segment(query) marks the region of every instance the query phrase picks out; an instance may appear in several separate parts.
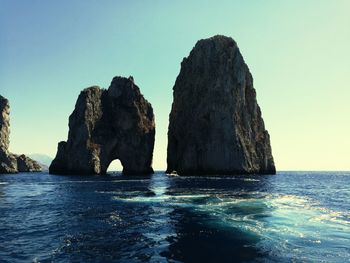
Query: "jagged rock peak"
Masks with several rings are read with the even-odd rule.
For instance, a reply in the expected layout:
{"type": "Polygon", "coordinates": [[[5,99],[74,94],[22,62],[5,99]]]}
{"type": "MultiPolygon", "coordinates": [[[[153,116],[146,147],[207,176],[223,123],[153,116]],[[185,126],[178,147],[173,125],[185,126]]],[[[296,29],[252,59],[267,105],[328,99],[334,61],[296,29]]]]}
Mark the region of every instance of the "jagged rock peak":
{"type": "Polygon", "coordinates": [[[40,165],[35,161],[28,157],[24,155],[18,155],[10,153],[8,149],[9,147],[10,141],[9,137],[10,133],[10,107],[9,102],[7,99],[0,95],[0,173],[6,173],[29,172],[36,172],[41,171],[40,165]]]}
{"type": "Polygon", "coordinates": [[[271,150],[269,135],[265,128],[260,109],[256,100],[256,94],[253,84],[253,78],[243,58],[235,41],[229,37],[218,35],[210,38],[199,40],[187,58],[183,59],[180,72],[176,80],[173,90],[173,104],[169,119],[167,159],[167,172],[175,171],[179,174],[228,174],[275,173],[275,168],[271,150]]]}
{"type": "Polygon", "coordinates": [[[0,148],[6,149],[6,151],[9,147],[10,139],[9,141],[10,128],[9,130],[10,125],[9,120],[10,109],[9,102],[7,99],[0,95],[0,114],[1,112],[0,119],[0,148]]]}
{"type": "Polygon", "coordinates": [[[110,86],[107,90],[95,86],[85,89],[80,93],[73,112],[69,118],[69,132],[67,142],[59,142],[57,154],[49,169],[50,173],[59,174],[105,174],[110,163],[115,159],[119,159],[123,167],[123,174],[138,174],[153,173],[152,164],[155,130],[155,126],[153,110],[151,104],[144,98],[132,77],[127,78],[123,77],[114,77],[110,86]]]}

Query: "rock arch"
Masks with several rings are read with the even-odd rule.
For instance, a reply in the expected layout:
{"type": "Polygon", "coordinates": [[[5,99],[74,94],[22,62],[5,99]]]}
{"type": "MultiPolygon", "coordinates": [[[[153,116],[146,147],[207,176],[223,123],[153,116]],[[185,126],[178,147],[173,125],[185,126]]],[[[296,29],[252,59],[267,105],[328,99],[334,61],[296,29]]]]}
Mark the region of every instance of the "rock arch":
{"type": "Polygon", "coordinates": [[[153,110],[151,104],[144,98],[132,77],[127,78],[121,77],[115,77],[107,90],[95,86],[85,89],[80,93],[73,112],[69,118],[69,132],[67,142],[59,142],[57,154],[49,169],[51,174],[105,174],[110,163],[115,159],[119,159],[123,166],[123,174],[142,174],[153,173],[152,164],[155,130],[155,126],[153,110]]]}

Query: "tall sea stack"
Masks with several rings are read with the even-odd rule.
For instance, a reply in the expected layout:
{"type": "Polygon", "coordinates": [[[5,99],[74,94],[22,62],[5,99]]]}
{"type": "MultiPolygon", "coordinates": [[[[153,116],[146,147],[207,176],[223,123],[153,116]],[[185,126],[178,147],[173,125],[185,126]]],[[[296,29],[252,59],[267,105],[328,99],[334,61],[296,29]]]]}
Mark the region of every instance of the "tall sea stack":
{"type": "Polygon", "coordinates": [[[8,149],[9,147],[10,141],[9,137],[10,133],[10,107],[9,102],[7,99],[0,95],[0,173],[6,173],[29,172],[37,172],[41,171],[41,166],[35,161],[28,157],[24,155],[18,155],[10,153],[8,149]]]}
{"type": "Polygon", "coordinates": [[[209,175],[226,174],[275,174],[275,167],[272,155],[269,135],[265,128],[260,109],[257,103],[255,90],[253,86],[253,78],[243,58],[235,41],[231,38],[220,35],[198,41],[188,57],[183,59],[180,72],[173,88],[173,101],[168,132],[167,167],[168,174],[174,171],[181,175],[198,175],[205,174],[209,175]]]}
{"type": "Polygon", "coordinates": [[[151,104],[144,98],[132,77],[127,78],[121,77],[115,77],[107,91],[96,86],[85,89],[81,92],[77,100],[74,111],[69,118],[69,132],[67,142],[59,142],[57,154],[49,168],[50,173],[55,174],[105,174],[110,163],[115,159],[119,159],[123,167],[123,174],[146,174],[153,173],[152,164],[155,130],[155,124],[153,110],[151,104]]]}

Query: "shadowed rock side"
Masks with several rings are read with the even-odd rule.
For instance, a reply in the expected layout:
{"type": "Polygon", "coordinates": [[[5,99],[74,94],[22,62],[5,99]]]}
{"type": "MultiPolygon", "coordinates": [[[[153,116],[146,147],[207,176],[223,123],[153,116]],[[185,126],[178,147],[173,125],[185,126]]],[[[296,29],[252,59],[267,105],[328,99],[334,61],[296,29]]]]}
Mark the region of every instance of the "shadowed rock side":
{"type": "Polygon", "coordinates": [[[10,131],[10,116],[9,118],[10,110],[9,101],[5,98],[0,95],[0,173],[6,173],[29,172],[37,172],[41,171],[41,167],[37,162],[28,157],[24,155],[18,155],[10,153],[8,149],[10,141],[9,139],[10,131]]]}
{"type": "Polygon", "coordinates": [[[263,174],[275,174],[275,167],[271,151],[269,134],[265,129],[260,109],[256,100],[256,93],[253,87],[253,78],[234,40],[224,36],[215,36],[211,38],[198,41],[188,57],[182,61],[180,73],[177,78],[173,90],[173,101],[168,132],[167,167],[167,173],[175,171],[179,174],[250,174],[254,173],[263,174]]]}
{"type": "Polygon", "coordinates": [[[123,174],[144,174],[153,173],[152,164],[155,130],[155,125],[153,111],[151,104],[144,99],[139,89],[134,83],[133,78],[115,77],[107,91],[96,86],[85,89],[81,92],[76,103],[75,108],[69,119],[69,132],[67,142],[59,142],[57,154],[49,168],[50,173],[55,174],[105,174],[110,163],[115,159],[119,159],[123,167],[123,174]]]}

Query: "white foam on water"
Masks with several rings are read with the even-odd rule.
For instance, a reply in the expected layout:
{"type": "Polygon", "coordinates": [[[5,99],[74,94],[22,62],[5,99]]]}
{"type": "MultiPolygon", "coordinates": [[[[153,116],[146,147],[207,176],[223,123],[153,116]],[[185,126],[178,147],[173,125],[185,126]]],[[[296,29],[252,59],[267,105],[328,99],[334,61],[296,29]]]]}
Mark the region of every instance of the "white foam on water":
{"type": "Polygon", "coordinates": [[[195,195],[171,195],[171,198],[180,200],[183,199],[192,199],[205,198],[210,196],[211,195],[202,194],[199,194],[195,195]]]}
{"type": "Polygon", "coordinates": [[[194,209],[205,212],[217,219],[210,221],[216,224],[223,224],[227,227],[238,228],[246,232],[253,233],[261,238],[259,245],[260,248],[264,248],[268,251],[282,251],[286,252],[295,249],[295,253],[301,256],[306,253],[311,248],[332,241],[333,236],[340,231],[347,234],[349,245],[350,243],[350,216],[349,212],[339,211],[332,210],[321,206],[318,202],[306,197],[293,195],[272,194],[260,193],[256,192],[256,197],[242,198],[230,197],[219,195],[187,195],[179,196],[183,199],[190,198],[208,198],[207,203],[203,204],[189,203],[188,205],[194,209]]]}
{"type": "Polygon", "coordinates": [[[208,197],[205,195],[182,195],[178,196],[174,195],[157,195],[153,196],[137,196],[131,197],[113,196],[112,199],[113,200],[121,201],[126,202],[132,202],[143,203],[141,202],[148,203],[155,203],[167,201],[167,204],[170,205],[186,206],[186,207],[190,206],[194,206],[189,202],[191,200],[203,198],[208,197]],[[185,200],[189,200],[186,203],[185,200]]]}
{"type": "Polygon", "coordinates": [[[285,251],[289,251],[296,248],[295,253],[303,256],[308,250],[325,243],[334,241],[332,235],[338,232],[347,233],[349,245],[350,243],[350,218],[348,212],[336,211],[320,206],[320,204],[309,198],[292,195],[268,194],[263,201],[270,210],[271,216],[262,219],[262,224],[258,224],[251,221],[248,223],[244,217],[241,223],[244,228],[257,234],[263,238],[259,245],[268,250],[285,251]]]}
{"type": "Polygon", "coordinates": [[[144,203],[149,203],[165,201],[165,200],[169,199],[169,197],[161,196],[144,197],[140,196],[132,197],[126,197],[128,198],[118,196],[114,196],[113,195],[112,200],[125,202],[144,203]]]}
{"type": "MultiPolygon", "coordinates": [[[[350,244],[350,212],[332,210],[325,207],[308,197],[289,194],[269,193],[256,191],[248,192],[243,190],[224,193],[217,193],[215,188],[208,188],[196,189],[195,194],[187,193],[188,189],[184,188],[185,194],[178,188],[176,192],[182,194],[168,194],[168,184],[161,180],[152,178],[149,189],[156,195],[152,196],[139,196],[142,191],[129,194],[134,196],[127,196],[126,192],[107,192],[113,194],[112,198],[121,202],[129,202],[152,203],[159,205],[166,203],[167,207],[177,206],[204,212],[213,217],[208,224],[216,224],[241,230],[258,236],[260,240],[257,246],[268,253],[279,253],[296,256],[302,259],[309,252],[308,258],[317,257],[312,251],[317,251],[317,246],[324,246],[329,242],[340,232],[345,233],[345,238],[349,238],[346,242],[350,244]]],[[[248,182],[255,182],[260,180],[252,178],[225,178],[225,180],[242,180],[248,182]]],[[[224,178],[216,178],[208,177],[207,180],[221,180],[224,178]]],[[[159,242],[158,237],[148,236],[159,242]]],[[[164,225],[168,225],[165,219],[161,219],[164,225]]],[[[175,180],[186,180],[186,176],[181,178],[175,180]]],[[[164,218],[169,218],[165,214],[164,218]]],[[[158,222],[158,218],[153,221],[158,222]]]]}
{"type": "Polygon", "coordinates": [[[246,182],[259,182],[260,180],[259,179],[247,178],[243,178],[242,180],[246,182]]]}
{"type": "Polygon", "coordinates": [[[137,195],[143,192],[141,191],[125,191],[119,190],[121,191],[95,191],[95,193],[103,194],[107,194],[122,195],[122,196],[127,195],[137,195]]]}
{"type": "Polygon", "coordinates": [[[280,195],[272,196],[270,203],[274,209],[275,213],[280,216],[290,216],[289,219],[292,220],[294,219],[294,223],[303,220],[302,222],[307,221],[314,224],[315,222],[332,224],[334,223],[342,225],[350,225],[350,212],[338,211],[333,210],[322,206],[316,201],[309,198],[289,195],[282,196],[280,195]]]}

